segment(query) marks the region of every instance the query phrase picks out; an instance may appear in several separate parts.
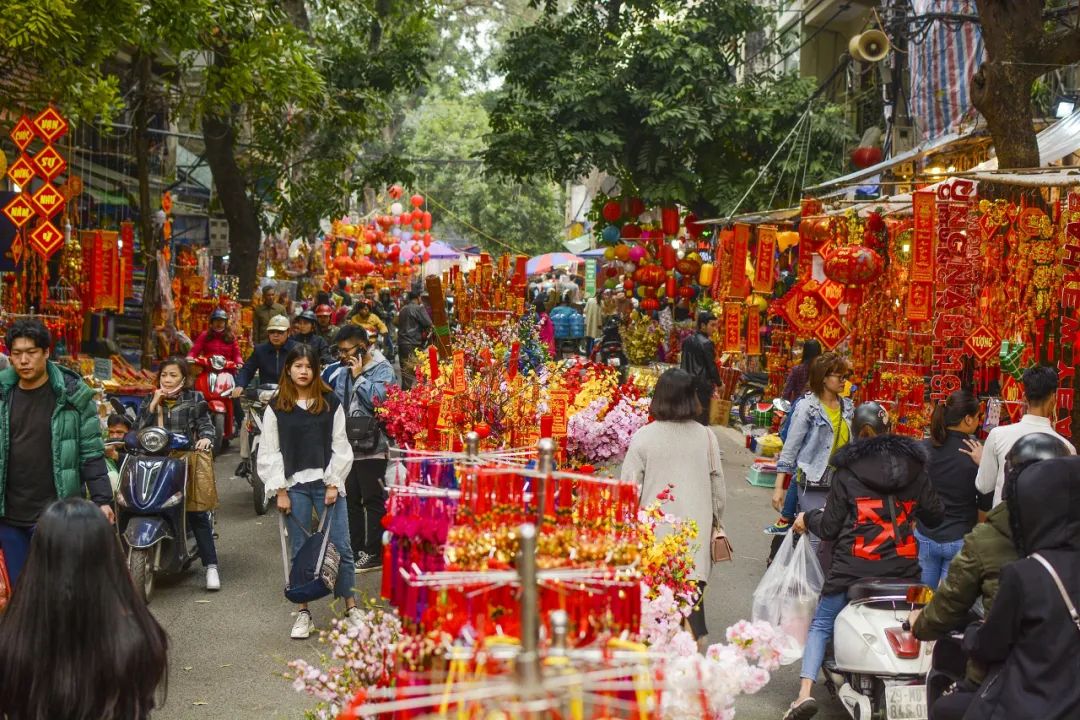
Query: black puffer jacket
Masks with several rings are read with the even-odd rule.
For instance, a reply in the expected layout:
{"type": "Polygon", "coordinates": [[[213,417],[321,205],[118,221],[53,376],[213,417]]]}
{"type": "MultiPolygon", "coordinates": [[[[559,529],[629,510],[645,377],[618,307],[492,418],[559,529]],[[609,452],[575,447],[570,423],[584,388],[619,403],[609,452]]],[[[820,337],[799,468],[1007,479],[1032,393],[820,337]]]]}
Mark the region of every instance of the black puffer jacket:
{"type": "MultiPolygon", "coordinates": [[[[964,718],[968,720],[1074,720],[1080,716],[1080,627],[1073,621],[1049,571],[1030,555],[1002,568],[1000,588],[984,625],[967,630],[966,646],[973,658],[989,666],[1000,666],[999,671],[988,676],[964,718]]],[[[1037,462],[1023,471],[1017,481],[1015,498],[1008,501],[1015,539],[1018,526],[1025,553],[1037,553],[1054,567],[1073,605],[1080,608],[1080,457],[1071,457],[1037,462]]]]}
{"type": "Polygon", "coordinates": [[[832,483],[825,508],[806,513],[805,522],[810,531],[822,539],[835,541],[831,566],[822,594],[845,592],[855,581],[871,578],[887,578],[918,581],[920,577],[917,542],[913,530],[913,522],[916,518],[928,527],[936,527],[944,518],[944,507],[928,480],[925,470],[926,454],[920,443],[902,436],[883,435],[853,441],[835,453],[831,460],[832,483]]]}

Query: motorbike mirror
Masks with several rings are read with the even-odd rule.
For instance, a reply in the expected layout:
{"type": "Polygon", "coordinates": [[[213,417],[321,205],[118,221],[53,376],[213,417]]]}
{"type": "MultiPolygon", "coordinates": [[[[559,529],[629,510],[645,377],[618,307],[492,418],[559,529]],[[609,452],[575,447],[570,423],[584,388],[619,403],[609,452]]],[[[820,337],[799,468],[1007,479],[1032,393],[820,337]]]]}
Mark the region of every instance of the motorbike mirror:
{"type": "Polygon", "coordinates": [[[907,592],[907,602],[914,605],[928,605],[934,595],[934,591],[929,587],[922,585],[914,585],[909,588],[907,592]]]}

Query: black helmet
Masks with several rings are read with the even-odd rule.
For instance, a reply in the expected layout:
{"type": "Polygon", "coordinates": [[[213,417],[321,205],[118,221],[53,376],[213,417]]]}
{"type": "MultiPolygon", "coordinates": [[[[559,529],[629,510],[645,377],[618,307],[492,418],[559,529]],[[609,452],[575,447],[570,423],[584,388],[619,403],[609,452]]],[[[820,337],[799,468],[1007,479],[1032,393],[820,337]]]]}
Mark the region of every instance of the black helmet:
{"type": "Polygon", "coordinates": [[[1065,457],[1071,454],[1066,446],[1058,437],[1045,433],[1033,433],[1024,436],[1017,440],[1007,454],[1006,461],[1011,467],[1019,468],[1030,463],[1053,458],[1065,457]]]}
{"type": "Polygon", "coordinates": [[[216,308],[210,315],[210,321],[221,320],[228,320],[228,315],[226,311],[221,308],[216,308]]]}
{"type": "Polygon", "coordinates": [[[853,438],[859,438],[864,427],[870,427],[876,435],[886,434],[890,431],[891,425],[888,413],[884,407],[877,402],[869,401],[861,404],[855,409],[851,426],[851,434],[853,438]]]}
{"type": "Polygon", "coordinates": [[[302,320],[310,322],[314,324],[317,323],[317,318],[315,314],[312,310],[304,310],[297,316],[297,320],[302,320]]]}

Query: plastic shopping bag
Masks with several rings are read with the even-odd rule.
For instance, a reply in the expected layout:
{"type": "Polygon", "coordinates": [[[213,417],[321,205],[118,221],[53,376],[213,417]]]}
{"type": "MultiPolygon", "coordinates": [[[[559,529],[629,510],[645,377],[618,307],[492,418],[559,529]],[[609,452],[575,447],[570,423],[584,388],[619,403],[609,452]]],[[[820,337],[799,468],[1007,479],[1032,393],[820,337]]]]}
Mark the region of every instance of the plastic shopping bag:
{"type": "Polygon", "coordinates": [[[762,578],[753,595],[752,619],[756,621],[763,620],[785,633],[790,639],[789,647],[780,655],[782,664],[790,664],[802,657],[811,621],[815,613],[824,580],[823,572],[808,536],[804,535],[796,545],[796,533],[789,531],[772,563],[762,578]]]}

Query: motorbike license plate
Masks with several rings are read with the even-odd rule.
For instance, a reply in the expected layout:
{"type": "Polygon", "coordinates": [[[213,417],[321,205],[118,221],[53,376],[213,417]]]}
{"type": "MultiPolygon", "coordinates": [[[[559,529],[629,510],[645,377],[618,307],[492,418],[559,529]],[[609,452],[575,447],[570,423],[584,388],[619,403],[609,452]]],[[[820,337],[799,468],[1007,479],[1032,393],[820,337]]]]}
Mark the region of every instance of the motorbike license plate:
{"type": "Polygon", "coordinates": [[[887,720],[928,720],[926,688],[925,684],[885,687],[886,713],[887,720]]]}

